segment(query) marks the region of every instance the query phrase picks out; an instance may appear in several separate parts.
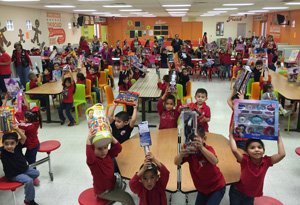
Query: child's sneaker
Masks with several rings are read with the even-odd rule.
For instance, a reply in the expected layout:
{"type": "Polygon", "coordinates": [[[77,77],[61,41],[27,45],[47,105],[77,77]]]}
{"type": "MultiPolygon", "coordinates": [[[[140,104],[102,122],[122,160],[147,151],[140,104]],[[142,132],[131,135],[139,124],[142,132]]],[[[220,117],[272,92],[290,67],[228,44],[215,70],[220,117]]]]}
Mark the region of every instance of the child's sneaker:
{"type": "Polygon", "coordinates": [[[292,114],[292,111],[288,111],[284,109],[283,108],[282,112],[285,117],[286,117],[292,114]]]}
{"type": "Polygon", "coordinates": [[[66,118],[65,117],[62,121],[61,119],[61,124],[62,126],[65,122],[66,118]]]}
{"type": "Polygon", "coordinates": [[[68,125],[68,126],[72,126],[76,125],[76,122],[70,122],[68,125]]]}
{"type": "Polygon", "coordinates": [[[40,182],[41,181],[37,178],[36,178],[33,180],[34,186],[39,186],[40,182]]]}
{"type": "Polygon", "coordinates": [[[24,199],[24,204],[27,205],[38,205],[34,200],[30,201],[25,201],[24,199]]]}

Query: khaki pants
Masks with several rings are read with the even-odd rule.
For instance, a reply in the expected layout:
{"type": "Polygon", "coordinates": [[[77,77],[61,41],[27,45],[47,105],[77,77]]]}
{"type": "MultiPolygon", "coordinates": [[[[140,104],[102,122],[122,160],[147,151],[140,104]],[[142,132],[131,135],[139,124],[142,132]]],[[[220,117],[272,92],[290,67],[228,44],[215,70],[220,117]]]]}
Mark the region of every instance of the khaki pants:
{"type": "Polygon", "coordinates": [[[121,189],[118,185],[118,183],[117,182],[112,190],[107,190],[101,194],[98,195],[99,198],[109,200],[120,202],[124,205],[135,205],[135,204],[130,194],[121,189]]]}

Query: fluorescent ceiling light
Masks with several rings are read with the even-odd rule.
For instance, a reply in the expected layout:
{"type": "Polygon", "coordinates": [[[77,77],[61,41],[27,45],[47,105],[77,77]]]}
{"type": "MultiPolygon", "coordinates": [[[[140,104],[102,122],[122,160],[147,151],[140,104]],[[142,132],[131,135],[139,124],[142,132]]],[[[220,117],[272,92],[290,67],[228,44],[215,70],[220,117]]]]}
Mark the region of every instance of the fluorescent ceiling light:
{"type": "Polygon", "coordinates": [[[240,12],[237,14],[242,15],[255,15],[255,13],[251,12],[240,12]]]}
{"type": "Polygon", "coordinates": [[[214,14],[203,14],[199,16],[205,17],[207,17],[216,16],[214,14]]]}
{"type": "Polygon", "coordinates": [[[79,0],[77,1],[88,2],[102,2],[115,1],[113,0],[79,0]]]}
{"type": "Polygon", "coordinates": [[[220,11],[224,10],[222,11],[231,10],[237,10],[239,8],[215,8],[212,10],[222,10],[220,11]]]}
{"type": "Polygon", "coordinates": [[[148,14],[149,14],[149,12],[130,12],[130,14],[134,14],[138,15],[145,14],[143,15],[148,14]]]}
{"type": "Polygon", "coordinates": [[[265,7],[261,9],[272,10],[283,9],[287,9],[290,7],[265,7]]]}
{"type": "Polygon", "coordinates": [[[166,9],[166,11],[188,11],[190,9],[187,8],[183,8],[185,9],[166,9]]]}
{"type": "Polygon", "coordinates": [[[260,13],[269,12],[269,10],[249,10],[248,12],[260,13]]]}
{"type": "Polygon", "coordinates": [[[187,14],[169,14],[172,16],[185,16],[187,14]]]}
{"type": "Polygon", "coordinates": [[[183,4],[179,5],[162,5],[162,7],[189,7],[192,5],[190,4],[183,4]]]}
{"type": "Polygon", "coordinates": [[[92,14],[99,15],[103,15],[110,14],[110,12],[92,12],[92,14]]]}
{"type": "Polygon", "coordinates": [[[234,4],[235,3],[231,4],[223,4],[223,6],[250,6],[255,4],[253,3],[238,3],[234,4]]]}
{"type": "Polygon", "coordinates": [[[7,2],[36,2],[41,0],[2,0],[0,1],[7,2]]]}
{"type": "Polygon", "coordinates": [[[186,14],[188,12],[167,12],[170,14],[186,14]]]}
{"type": "Polygon", "coordinates": [[[86,9],[87,10],[81,9],[83,10],[74,10],[72,11],[79,12],[94,12],[98,10],[86,9]]]}
{"type": "Polygon", "coordinates": [[[143,15],[143,17],[156,17],[156,15],[143,15]]]}
{"type": "Polygon", "coordinates": [[[121,14],[106,14],[103,16],[112,16],[110,17],[117,16],[121,16],[121,14]]]}
{"type": "Polygon", "coordinates": [[[128,8],[133,6],[131,5],[103,5],[103,7],[108,8],[128,8]]]}
{"type": "Polygon", "coordinates": [[[76,6],[70,5],[46,5],[43,7],[52,8],[73,8],[76,6]]]}
{"type": "Polygon", "coordinates": [[[286,5],[300,5],[300,2],[288,2],[286,3],[284,4],[286,5]]]}
{"type": "Polygon", "coordinates": [[[141,9],[121,9],[118,11],[127,12],[138,12],[143,10],[141,9]]]}
{"type": "Polygon", "coordinates": [[[220,13],[204,13],[201,15],[211,15],[215,16],[216,15],[220,15],[220,13]]]}
{"type": "Polygon", "coordinates": [[[209,11],[206,13],[216,13],[214,14],[219,13],[217,14],[223,13],[227,13],[227,11],[209,11]]]}
{"type": "Polygon", "coordinates": [[[229,16],[245,16],[242,14],[232,14],[229,16]]]}

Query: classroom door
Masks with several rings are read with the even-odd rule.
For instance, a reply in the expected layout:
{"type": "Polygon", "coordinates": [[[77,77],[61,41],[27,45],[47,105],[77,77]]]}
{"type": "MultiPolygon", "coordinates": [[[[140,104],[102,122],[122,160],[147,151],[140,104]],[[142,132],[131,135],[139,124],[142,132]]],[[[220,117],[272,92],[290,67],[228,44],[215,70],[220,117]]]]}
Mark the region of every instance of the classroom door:
{"type": "MultiPolygon", "coordinates": [[[[181,40],[186,40],[199,41],[199,37],[202,41],[202,32],[203,22],[183,22],[182,25],[182,32],[183,36],[179,38],[183,39],[181,40]]],[[[195,46],[197,45],[192,45],[195,46]]]]}
{"type": "Polygon", "coordinates": [[[240,37],[238,36],[246,37],[246,23],[238,23],[237,30],[237,36],[240,37]]]}

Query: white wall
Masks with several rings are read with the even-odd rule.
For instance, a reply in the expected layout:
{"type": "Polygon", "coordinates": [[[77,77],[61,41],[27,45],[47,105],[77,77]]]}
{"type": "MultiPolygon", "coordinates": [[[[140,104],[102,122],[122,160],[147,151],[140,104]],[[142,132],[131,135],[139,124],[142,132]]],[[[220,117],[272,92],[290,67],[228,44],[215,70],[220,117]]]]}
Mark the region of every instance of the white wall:
{"type": "MultiPolygon", "coordinates": [[[[39,30],[43,33],[39,37],[39,43],[46,42],[45,46],[49,46],[49,39],[48,37],[49,33],[47,25],[47,19],[46,15],[49,10],[33,9],[0,5],[0,18],[1,24],[0,29],[6,26],[6,20],[12,20],[14,27],[14,31],[7,31],[3,33],[6,39],[12,43],[9,47],[4,46],[7,53],[11,55],[13,50],[13,44],[19,40],[18,33],[19,35],[19,29],[22,29],[26,43],[22,43],[24,49],[30,50],[33,47],[39,47],[35,44],[31,43],[31,40],[34,36],[35,31],[26,29],[26,20],[30,20],[33,27],[35,24],[35,20],[38,19],[40,23],[39,30]],[[29,32],[29,39],[26,39],[26,32],[29,32]]],[[[81,31],[75,27],[72,26],[72,30],[68,28],[68,24],[70,21],[73,25],[73,14],[69,13],[64,13],[56,11],[51,11],[54,12],[61,13],[61,18],[62,28],[64,29],[66,37],[65,43],[61,44],[53,44],[60,48],[70,42],[72,44],[78,44],[81,35],[81,31]],[[74,35],[72,34],[74,29],[74,35]]]]}
{"type": "MultiPolygon", "coordinates": [[[[232,39],[236,38],[237,36],[237,27],[238,23],[246,23],[246,37],[251,37],[252,35],[252,31],[253,17],[251,16],[246,17],[248,18],[243,17],[241,21],[233,21],[227,22],[228,18],[228,17],[221,16],[209,17],[203,17],[199,16],[201,17],[196,17],[196,21],[202,21],[203,23],[203,27],[202,31],[207,33],[208,38],[208,42],[210,42],[214,41],[218,38],[227,38],[232,37],[232,39]],[[216,36],[216,23],[218,22],[224,22],[224,35],[222,36],[216,36]]],[[[184,22],[189,22],[189,17],[183,17],[182,20],[184,22]]],[[[194,18],[191,19],[194,21],[194,18]]]]}

